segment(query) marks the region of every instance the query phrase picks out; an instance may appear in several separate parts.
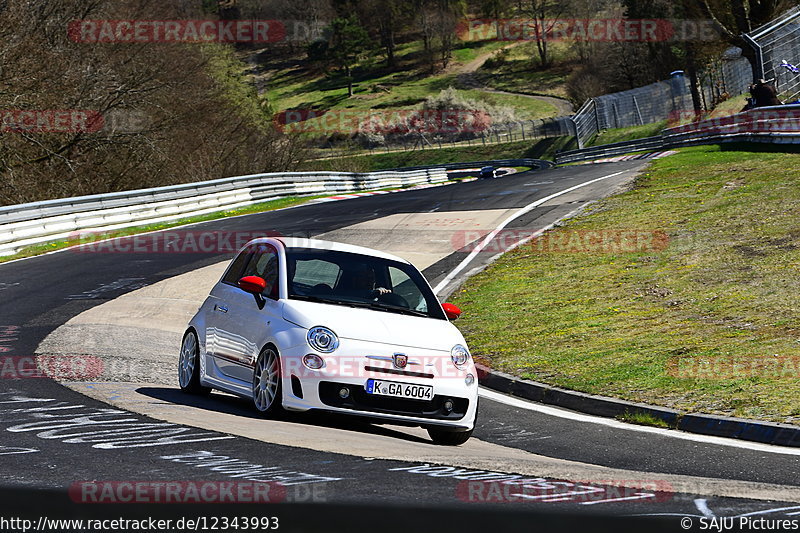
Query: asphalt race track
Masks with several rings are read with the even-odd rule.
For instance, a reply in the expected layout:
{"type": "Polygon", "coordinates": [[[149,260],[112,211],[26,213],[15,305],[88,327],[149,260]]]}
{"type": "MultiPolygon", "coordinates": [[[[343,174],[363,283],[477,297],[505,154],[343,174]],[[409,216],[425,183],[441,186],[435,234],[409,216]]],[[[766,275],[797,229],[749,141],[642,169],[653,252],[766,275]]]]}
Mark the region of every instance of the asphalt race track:
{"type": "MultiPolygon", "coordinates": [[[[264,481],[281,483],[281,500],[295,504],[269,507],[271,513],[282,516],[281,529],[335,529],[371,521],[381,522],[363,529],[400,530],[424,515],[431,525],[443,519],[437,508],[450,514],[439,530],[480,523],[531,524],[534,515],[542,527],[575,519],[600,530],[636,524],[633,515],[658,516],[649,529],[681,530],[680,519],[702,520],[746,515],[768,519],[800,518],[800,450],[635,426],[532,404],[483,390],[475,437],[462,447],[434,447],[421,429],[371,424],[364,421],[313,414],[287,414],[277,421],[260,419],[246,401],[217,393],[202,399],[176,391],[177,344],[171,344],[191,298],[179,301],[183,291],[197,298],[232,253],[163,253],[92,253],[68,250],[0,265],[0,347],[6,362],[32,355],[72,356],[104,361],[110,369],[116,361],[127,361],[126,372],[94,379],[56,381],[46,378],[14,378],[13,369],[4,368],[0,400],[0,470],[3,488],[28,496],[26,489],[53,489],[44,500],[86,514],[104,507],[64,497],[63,491],[87,481],[264,481]],[[135,305],[151,298],[152,307],[139,314],[135,305]],[[169,315],[160,333],[158,318],[169,315]],[[585,522],[610,515],[611,521],[585,522]]],[[[500,248],[489,246],[465,265],[466,246],[528,206],[527,212],[509,222],[505,229],[522,234],[546,227],[625,185],[647,162],[629,161],[516,173],[500,178],[329,202],[318,202],[288,209],[209,222],[181,229],[194,232],[255,232],[327,238],[388,250],[415,262],[442,296],[450,293],[464,277],[489,263],[500,248]]],[[[16,510],[42,514],[43,510],[24,497],[16,510]]],[[[5,516],[13,500],[3,499],[5,516]]]]}

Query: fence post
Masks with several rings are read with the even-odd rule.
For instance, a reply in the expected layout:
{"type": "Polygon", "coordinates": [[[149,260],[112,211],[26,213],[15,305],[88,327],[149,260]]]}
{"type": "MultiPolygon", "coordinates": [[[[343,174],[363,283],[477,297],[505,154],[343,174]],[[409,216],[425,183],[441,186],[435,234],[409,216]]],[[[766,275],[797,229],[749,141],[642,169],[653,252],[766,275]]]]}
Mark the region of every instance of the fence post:
{"type": "Polygon", "coordinates": [[[592,99],[594,115],[595,119],[596,129],[596,133],[598,133],[599,135],[600,129],[600,122],[597,103],[596,104],[596,100],[592,99]]]}
{"type": "Polygon", "coordinates": [[[644,125],[644,123],[642,115],[635,95],[632,95],[632,99],[639,119],[640,125],[644,125]]]}
{"type": "Polygon", "coordinates": [[[740,35],[744,41],[753,49],[756,55],[756,66],[755,64],[756,72],[756,78],[764,78],[764,63],[763,52],[762,48],[758,42],[746,33],[740,35]]]}
{"type": "Polygon", "coordinates": [[[574,130],[574,135],[577,141],[578,149],[584,149],[584,143],[582,138],[579,134],[577,123],[574,118],[575,114],[571,117],[569,117],[569,122],[572,126],[574,130]]]}

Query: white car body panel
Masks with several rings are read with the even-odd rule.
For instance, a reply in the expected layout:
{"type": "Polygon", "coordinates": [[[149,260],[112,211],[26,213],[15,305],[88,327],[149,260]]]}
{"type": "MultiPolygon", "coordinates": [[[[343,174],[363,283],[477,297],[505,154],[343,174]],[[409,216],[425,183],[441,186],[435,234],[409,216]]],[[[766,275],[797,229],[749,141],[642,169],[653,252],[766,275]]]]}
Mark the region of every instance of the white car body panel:
{"type": "MultiPolygon", "coordinates": [[[[263,243],[273,245],[279,252],[279,286],[277,299],[264,298],[263,308],[259,309],[254,295],[220,279],[188,326],[198,335],[200,357],[199,376],[202,385],[248,398],[252,398],[252,378],[256,360],[264,347],[270,345],[276,348],[280,358],[283,407],[303,411],[315,409],[368,417],[385,421],[468,430],[474,428],[477,405],[477,372],[471,357],[462,370],[451,361],[450,351],[457,343],[466,346],[463,336],[455,326],[445,319],[412,316],[382,311],[292,299],[288,297],[285,247],[314,248],[361,254],[409,264],[402,259],[370,249],[330,242],[305,239],[268,238],[255,240],[247,245],[263,243]],[[374,405],[361,404],[343,407],[329,397],[327,402],[321,397],[322,388],[348,386],[353,388],[352,401],[370,378],[415,385],[431,385],[439,403],[448,398],[467,406],[461,417],[432,414],[419,406],[420,412],[386,412],[388,408],[380,407],[382,398],[359,393],[366,402],[374,405]],[[314,351],[306,339],[307,331],[314,326],[323,326],[335,332],[341,342],[333,354],[314,351]],[[302,362],[303,356],[313,353],[323,358],[325,365],[317,370],[308,369],[302,362]],[[392,357],[399,352],[408,355],[408,365],[403,369],[396,367],[392,357]],[[303,397],[294,394],[293,377],[299,381],[303,397]],[[471,373],[475,381],[468,386],[464,379],[471,373]]],[[[392,405],[407,405],[392,398],[392,405]]]]}

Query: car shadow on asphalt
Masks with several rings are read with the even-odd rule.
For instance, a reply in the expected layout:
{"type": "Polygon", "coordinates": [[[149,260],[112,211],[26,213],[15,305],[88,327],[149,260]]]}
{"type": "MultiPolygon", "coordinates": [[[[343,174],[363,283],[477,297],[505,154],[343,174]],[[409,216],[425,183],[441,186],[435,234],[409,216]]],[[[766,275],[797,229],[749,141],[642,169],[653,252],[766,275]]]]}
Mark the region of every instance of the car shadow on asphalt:
{"type": "MultiPolygon", "coordinates": [[[[187,394],[177,389],[164,387],[150,387],[137,387],[136,392],[144,396],[178,405],[193,407],[209,411],[257,420],[268,420],[257,413],[249,400],[231,395],[214,391],[209,396],[187,394]]],[[[389,437],[407,441],[431,444],[430,440],[370,422],[362,418],[332,413],[312,412],[293,412],[285,411],[268,419],[300,425],[310,425],[389,437]]]]}

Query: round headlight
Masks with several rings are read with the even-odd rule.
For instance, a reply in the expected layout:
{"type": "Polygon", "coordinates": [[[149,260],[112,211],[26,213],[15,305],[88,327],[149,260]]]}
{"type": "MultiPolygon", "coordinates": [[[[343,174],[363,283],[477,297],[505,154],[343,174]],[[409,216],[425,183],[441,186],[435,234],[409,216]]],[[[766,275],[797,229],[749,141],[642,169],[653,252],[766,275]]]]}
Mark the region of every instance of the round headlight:
{"type": "Polygon", "coordinates": [[[330,353],[336,350],[339,344],[339,340],[335,333],[329,329],[321,326],[317,326],[310,329],[307,335],[307,339],[310,346],[316,350],[323,353],[330,353]]]}
{"type": "Polygon", "coordinates": [[[468,351],[463,345],[457,344],[451,350],[451,356],[452,360],[456,367],[460,368],[464,366],[468,363],[470,355],[468,351]]]}

